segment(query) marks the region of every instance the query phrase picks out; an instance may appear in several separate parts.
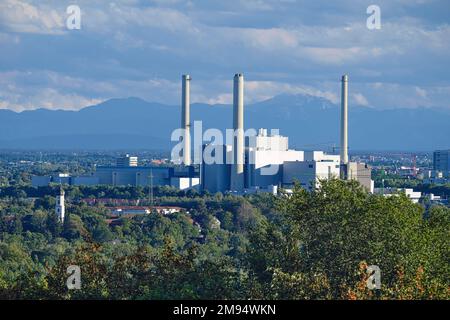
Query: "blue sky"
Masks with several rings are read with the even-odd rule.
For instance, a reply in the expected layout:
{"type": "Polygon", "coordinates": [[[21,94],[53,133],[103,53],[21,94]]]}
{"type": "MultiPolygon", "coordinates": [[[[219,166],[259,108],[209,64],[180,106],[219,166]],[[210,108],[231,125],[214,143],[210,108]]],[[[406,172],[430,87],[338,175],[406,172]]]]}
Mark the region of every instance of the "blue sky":
{"type": "Polygon", "coordinates": [[[180,80],[182,72],[192,75],[191,95],[194,102],[231,103],[232,79],[235,72],[244,72],[246,80],[245,101],[250,103],[267,99],[279,94],[307,94],[323,97],[335,103],[339,102],[339,80],[342,73],[350,74],[350,106],[365,108],[400,108],[437,107],[450,109],[450,0],[382,0],[361,1],[243,0],[218,1],[212,0],[184,1],[180,0],[68,1],[46,1],[0,0],[0,108],[19,111],[40,108],[76,110],[111,98],[135,96],[150,101],[178,104],[180,100],[180,80]],[[66,25],[66,6],[77,3],[82,11],[81,30],[67,30],[66,25]],[[381,30],[370,30],[366,28],[367,6],[377,4],[381,10],[381,30]]]}

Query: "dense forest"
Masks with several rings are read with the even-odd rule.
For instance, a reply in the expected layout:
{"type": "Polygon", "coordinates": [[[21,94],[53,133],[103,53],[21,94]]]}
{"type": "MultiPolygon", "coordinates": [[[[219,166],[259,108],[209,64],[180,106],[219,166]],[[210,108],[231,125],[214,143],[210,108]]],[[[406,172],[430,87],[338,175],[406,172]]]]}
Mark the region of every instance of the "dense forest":
{"type": "Polygon", "coordinates": [[[0,194],[0,299],[445,299],[449,299],[449,251],[450,209],[436,205],[427,211],[401,194],[388,198],[367,193],[356,181],[323,181],[320,188],[310,193],[298,187],[291,193],[277,197],[267,194],[239,196],[178,191],[168,188],[155,188],[156,203],[183,207],[182,212],[165,215],[155,213],[120,219],[120,223],[113,225],[107,223],[108,210],[102,205],[86,205],[80,198],[110,197],[147,200],[147,190],[133,187],[67,187],[66,219],[62,225],[57,219],[53,210],[58,187],[34,188],[3,188],[0,194]],[[81,272],[81,290],[69,290],[66,285],[70,265],[79,265],[81,272]],[[381,273],[381,290],[371,290],[366,285],[369,265],[379,266],[381,273]]]}

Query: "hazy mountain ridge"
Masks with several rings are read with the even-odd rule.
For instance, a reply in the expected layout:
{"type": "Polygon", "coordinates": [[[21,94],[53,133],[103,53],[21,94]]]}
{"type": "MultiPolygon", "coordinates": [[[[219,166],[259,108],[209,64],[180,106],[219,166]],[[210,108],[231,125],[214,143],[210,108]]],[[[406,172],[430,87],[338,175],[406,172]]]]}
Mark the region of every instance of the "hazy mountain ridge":
{"type": "MultiPolygon", "coordinates": [[[[180,107],[147,102],[138,98],[111,99],[97,105],[84,108],[79,111],[71,111],[39,109],[17,113],[9,110],[0,110],[0,148],[35,148],[112,149],[116,148],[145,149],[170,149],[171,144],[170,137],[172,130],[180,126],[180,107]]],[[[351,150],[430,150],[450,147],[450,112],[439,109],[403,109],[381,110],[366,108],[351,107],[349,117],[349,144],[351,150]]],[[[280,134],[289,136],[291,146],[310,149],[330,149],[333,144],[339,145],[339,106],[325,99],[304,95],[293,95],[283,94],[262,102],[246,105],[245,112],[245,128],[257,128],[280,129],[280,134]]],[[[214,127],[222,130],[232,126],[232,107],[227,105],[210,105],[197,103],[191,106],[192,129],[196,120],[203,120],[203,130],[214,127]]]]}

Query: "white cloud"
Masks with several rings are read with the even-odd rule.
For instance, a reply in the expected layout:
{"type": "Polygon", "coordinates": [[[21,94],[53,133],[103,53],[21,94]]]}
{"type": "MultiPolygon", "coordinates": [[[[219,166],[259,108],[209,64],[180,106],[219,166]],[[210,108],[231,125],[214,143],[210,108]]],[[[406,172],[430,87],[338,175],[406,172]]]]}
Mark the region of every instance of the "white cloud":
{"type": "Polygon", "coordinates": [[[11,71],[0,73],[0,98],[2,102],[0,108],[20,111],[40,108],[72,110],[78,110],[83,107],[99,103],[105,99],[98,97],[93,98],[92,93],[85,96],[82,92],[83,86],[89,85],[82,79],[69,77],[53,72],[47,71],[29,72],[11,71]]]}
{"type": "Polygon", "coordinates": [[[9,109],[17,112],[39,108],[43,108],[53,110],[78,110],[83,107],[98,104],[106,99],[95,99],[74,94],[64,94],[52,88],[43,88],[43,89],[30,96],[28,96],[26,100],[22,99],[22,96],[17,94],[7,93],[0,92],[0,96],[2,100],[0,104],[0,108],[5,109],[9,109]]]}
{"type": "Polygon", "coordinates": [[[415,87],[415,88],[417,95],[421,97],[422,98],[426,98],[427,96],[427,91],[419,87],[415,87]]]}
{"type": "Polygon", "coordinates": [[[247,98],[248,102],[255,102],[264,100],[269,99],[277,95],[285,93],[290,94],[296,94],[309,95],[326,99],[333,103],[338,103],[339,99],[335,92],[327,91],[323,91],[313,87],[299,84],[294,84],[270,81],[245,81],[245,91],[247,98]]]}
{"type": "Polygon", "coordinates": [[[0,25],[4,25],[10,30],[21,33],[57,34],[63,33],[64,22],[63,18],[64,18],[65,11],[60,12],[48,6],[43,5],[41,6],[37,6],[18,0],[3,0],[0,4],[0,25]]]}
{"type": "Polygon", "coordinates": [[[423,11],[419,0],[412,6],[406,1],[401,5],[388,1],[381,2],[383,18],[381,30],[371,31],[365,27],[365,10],[359,13],[351,1],[343,1],[339,8],[326,2],[322,3],[328,11],[316,12],[317,6],[305,2],[265,0],[244,0],[233,2],[195,2],[176,0],[156,0],[148,1],[128,0],[112,2],[88,0],[78,0],[82,13],[82,32],[69,32],[64,29],[66,3],[46,1],[2,0],[0,4],[0,42],[2,46],[0,84],[0,92],[13,108],[34,108],[48,105],[55,108],[59,102],[70,108],[82,107],[85,101],[127,96],[137,96],[148,100],[174,104],[179,104],[179,72],[190,72],[194,76],[192,98],[198,102],[217,103],[231,103],[231,75],[237,71],[246,73],[246,101],[250,103],[270,98],[281,93],[308,94],[339,103],[339,75],[349,72],[351,79],[351,96],[355,105],[381,107],[449,106],[450,97],[447,59],[450,54],[450,24],[408,17],[411,9],[419,10],[410,16],[416,16],[423,11]],[[19,68],[33,73],[9,71],[19,68]],[[48,51],[39,50],[43,46],[50,46],[48,51]],[[42,51],[49,54],[40,60],[42,51]],[[52,38],[55,33],[66,36],[52,38]],[[60,56],[68,57],[62,64],[60,56]],[[389,18],[383,17],[389,11],[389,18]]]}
{"type": "Polygon", "coordinates": [[[298,46],[298,39],[294,32],[280,28],[264,29],[243,28],[239,29],[233,28],[227,28],[226,30],[233,33],[236,37],[240,37],[246,45],[255,47],[259,49],[273,50],[290,48],[294,48],[298,46]]]}
{"type": "Polygon", "coordinates": [[[369,103],[365,96],[360,93],[355,93],[351,95],[356,104],[360,106],[368,107],[369,105],[369,103]]]}
{"type": "Polygon", "coordinates": [[[195,99],[195,101],[200,102],[202,102],[213,105],[216,104],[232,104],[233,100],[233,95],[230,93],[223,93],[214,97],[210,97],[210,98],[204,96],[198,95],[194,95],[195,99]]]}
{"type": "Polygon", "coordinates": [[[151,29],[168,31],[174,33],[180,33],[182,32],[186,34],[199,32],[190,18],[186,15],[179,11],[168,8],[149,7],[141,8],[111,2],[108,7],[92,7],[88,5],[84,10],[86,13],[83,21],[87,29],[92,32],[109,33],[116,33],[119,29],[122,33],[139,28],[145,28],[147,31],[151,29]]]}

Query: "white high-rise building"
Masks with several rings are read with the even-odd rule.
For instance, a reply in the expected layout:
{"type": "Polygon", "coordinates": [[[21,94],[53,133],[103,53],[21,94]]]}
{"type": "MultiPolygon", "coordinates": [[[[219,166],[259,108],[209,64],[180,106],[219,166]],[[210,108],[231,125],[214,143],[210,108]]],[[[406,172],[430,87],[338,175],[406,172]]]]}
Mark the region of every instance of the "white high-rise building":
{"type": "Polygon", "coordinates": [[[62,223],[64,222],[65,214],[65,193],[63,189],[61,187],[60,192],[60,193],[56,198],[55,213],[58,218],[58,220],[62,223]]]}

